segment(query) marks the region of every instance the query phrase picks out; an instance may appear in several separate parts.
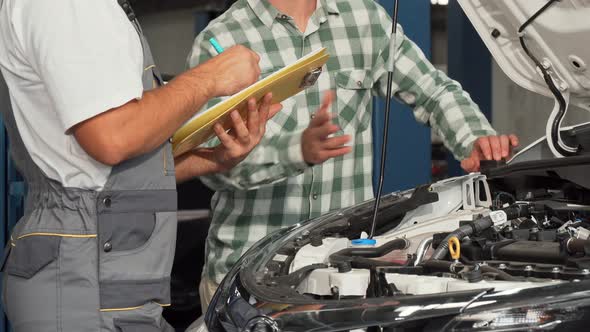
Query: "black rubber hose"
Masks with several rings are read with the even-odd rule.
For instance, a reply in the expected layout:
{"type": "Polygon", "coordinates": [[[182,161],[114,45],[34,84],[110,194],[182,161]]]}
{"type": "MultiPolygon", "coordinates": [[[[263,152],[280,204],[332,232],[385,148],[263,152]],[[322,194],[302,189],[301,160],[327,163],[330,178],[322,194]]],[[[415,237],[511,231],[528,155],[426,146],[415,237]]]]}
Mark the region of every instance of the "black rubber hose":
{"type": "Polygon", "coordinates": [[[362,269],[374,269],[380,267],[396,267],[403,266],[403,264],[395,263],[394,262],[382,261],[374,259],[361,257],[352,257],[349,261],[351,268],[362,269]]]}
{"type": "Polygon", "coordinates": [[[464,238],[474,233],[477,233],[490,227],[494,224],[492,220],[489,216],[477,220],[470,224],[462,226],[456,230],[448,234],[436,250],[432,255],[430,259],[433,260],[441,260],[445,259],[448,253],[449,245],[448,243],[451,238],[456,237],[461,241],[464,238]]]}
{"type": "Polygon", "coordinates": [[[376,258],[381,257],[389,253],[394,250],[398,250],[405,249],[409,247],[409,240],[402,238],[397,238],[378,247],[363,247],[357,248],[353,247],[341,250],[332,255],[353,256],[357,256],[369,258],[376,258]]]}
{"type": "Polygon", "coordinates": [[[329,261],[332,265],[347,264],[347,263],[356,268],[373,268],[379,266],[399,266],[399,264],[388,262],[376,261],[369,258],[376,258],[384,256],[394,250],[402,250],[408,248],[409,244],[408,240],[400,238],[388,242],[380,247],[366,248],[368,247],[360,248],[349,248],[341,250],[331,255],[330,256],[329,261]]]}
{"type": "Polygon", "coordinates": [[[570,238],[570,239],[566,241],[566,248],[568,253],[572,255],[579,254],[585,254],[590,252],[590,240],[584,240],[572,238],[570,238]]]}
{"type": "Polygon", "coordinates": [[[446,273],[450,272],[455,274],[461,271],[465,266],[465,265],[459,262],[454,262],[439,260],[428,260],[421,264],[424,268],[432,272],[446,272],[446,273]]]}
{"type": "Polygon", "coordinates": [[[496,275],[498,279],[506,281],[518,281],[519,279],[514,277],[511,275],[499,269],[492,267],[488,265],[480,265],[481,271],[484,273],[492,273],[496,275]]]}
{"type": "MultiPolygon", "coordinates": [[[[456,230],[447,235],[431,257],[431,260],[440,260],[445,259],[448,253],[448,242],[453,237],[457,237],[459,241],[466,237],[484,230],[493,226],[493,222],[490,216],[489,216],[478,219],[467,225],[462,226],[456,230]]],[[[498,210],[505,212],[507,221],[522,217],[530,216],[531,207],[528,205],[517,204],[504,209],[498,210]]]]}
{"type": "Polygon", "coordinates": [[[556,86],[551,76],[534,54],[528,49],[523,33],[526,27],[530,25],[534,21],[553,4],[558,2],[561,0],[549,0],[543,7],[536,12],[523,24],[518,28],[520,44],[527,55],[535,64],[542,73],[545,81],[548,87],[558,102],[559,106],[559,110],[557,116],[552,124],[551,133],[551,138],[552,144],[557,151],[564,156],[571,156],[576,155],[579,150],[579,147],[576,148],[570,147],[577,152],[571,152],[565,149],[558,143],[560,138],[560,125],[567,109],[567,103],[563,95],[556,86]]]}
{"type": "MultiPolygon", "coordinates": [[[[466,265],[459,263],[447,261],[439,260],[429,260],[422,264],[427,270],[434,272],[450,272],[456,274],[458,274],[466,265]]],[[[493,273],[499,280],[510,281],[517,281],[518,279],[503,271],[495,268],[488,265],[480,265],[480,268],[483,273],[493,273]]]]}

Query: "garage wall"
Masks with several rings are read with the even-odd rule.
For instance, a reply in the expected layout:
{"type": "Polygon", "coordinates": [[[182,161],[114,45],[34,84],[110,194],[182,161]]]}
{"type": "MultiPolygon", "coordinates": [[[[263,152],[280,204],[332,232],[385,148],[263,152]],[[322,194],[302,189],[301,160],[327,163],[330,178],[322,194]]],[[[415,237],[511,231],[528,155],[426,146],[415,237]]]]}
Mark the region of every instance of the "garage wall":
{"type": "Polygon", "coordinates": [[[187,10],[180,10],[141,15],[140,20],[145,34],[149,42],[156,62],[162,73],[174,75],[181,73],[185,69],[186,59],[193,43],[195,32],[198,27],[198,23],[195,23],[203,14],[196,15],[193,9],[187,10]]]}
{"type": "MultiPolygon", "coordinates": [[[[384,185],[384,193],[411,188],[431,181],[431,146],[430,129],[416,121],[410,108],[395,102],[392,106],[390,117],[385,176],[384,185]]],[[[404,32],[430,57],[431,38],[430,27],[430,0],[415,0],[413,1],[399,1],[399,22],[404,28],[404,32]]],[[[381,99],[377,99],[373,113],[374,161],[374,188],[377,189],[380,161],[380,156],[382,144],[385,102],[381,99]]],[[[393,1],[389,0],[380,0],[379,3],[386,9],[388,13],[392,13],[393,1]]]]}
{"type": "MultiPolygon", "coordinates": [[[[545,130],[546,122],[553,108],[554,104],[553,99],[539,95],[524,89],[517,85],[508,78],[497,64],[493,62],[492,69],[492,99],[493,125],[499,132],[506,133],[517,133],[521,139],[521,147],[526,146],[545,134],[545,130]]],[[[568,125],[586,122],[590,122],[590,113],[575,107],[571,107],[564,121],[564,125],[568,125]]]]}

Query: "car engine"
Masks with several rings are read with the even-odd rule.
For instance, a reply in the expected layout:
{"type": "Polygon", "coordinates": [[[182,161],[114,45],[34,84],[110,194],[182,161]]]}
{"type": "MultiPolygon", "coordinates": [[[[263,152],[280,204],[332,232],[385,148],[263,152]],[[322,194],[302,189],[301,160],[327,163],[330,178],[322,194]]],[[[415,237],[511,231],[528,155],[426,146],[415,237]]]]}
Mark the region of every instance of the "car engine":
{"type": "Polygon", "coordinates": [[[505,177],[489,181],[485,175],[473,174],[468,176],[451,179],[384,197],[377,222],[375,237],[367,240],[371,219],[371,204],[366,204],[326,217],[334,220],[304,233],[283,244],[261,274],[256,275],[257,283],[286,297],[290,294],[320,300],[385,297],[396,295],[420,295],[479,289],[493,289],[499,291],[546,286],[557,283],[579,281],[590,277],[590,191],[567,180],[547,177],[541,179],[521,176],[515,181],[505,177]]]}

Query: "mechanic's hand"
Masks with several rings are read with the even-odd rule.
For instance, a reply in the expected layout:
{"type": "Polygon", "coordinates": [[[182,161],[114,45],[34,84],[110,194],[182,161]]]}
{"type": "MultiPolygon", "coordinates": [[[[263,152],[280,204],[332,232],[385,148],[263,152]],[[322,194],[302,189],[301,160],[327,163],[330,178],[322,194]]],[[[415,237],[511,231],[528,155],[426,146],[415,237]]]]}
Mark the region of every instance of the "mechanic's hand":
{"type": "Polygon", "coordinates": [[[502,135],[500,136],[492,136],[480,137],[475,141],[471,155],[461,162],[461,167],[468,172],[477,172],[480,168],[480,160],[494,160],[499,161],[503,159],[506,159],[511,156],[512,150],[513,148],[518,146],[519,142],[517,135],[502,135]]]}
{"type": "Polygon", "coordinates": [[[259,65],[260,58],[257,53],[241,45],[237,45],[230,48],[200,65],[194,68],[197,70],[202,70],[206,72],[201,75],[204,77],[214,78],[212,94],[215,97],[229,96],[234,94],[249,86],[257,81],[261,73],[259,65]]]}
{"type": "Polygon", "coordinates": [[[258,107],[255,98],[248,99],[248,119],[246,124],[237,111],[232,111],[231,116],[233,128],[227,133],[219,123],[215,124],[214,130],[221,143],[212,150],[216,161],[220,167],[220,171],[224,172],[229,170],[245,159],[261,140],[265,134],[267,121],[280,111],[283,107],[279,104],[275,104],[271,105],[272,99],[272,93],[267,93],[258,107]]]}
{"type": "Polygon", "coordinates": [[[311,121],[309,127],[302,133],[302,151],[304,160],[309,164],[319,164],[324,162],[329,159],[344,155],[352,151],[352,147],[343,145],[347,143],[351,140],[350,135],[346,135],[333,137],[328,137],[337,132],[340,128],[336,125],[332,123],[333,114],[329,113],[328,110],[334,98],[334,92],[327,92],[319,110],[311,121]]]}

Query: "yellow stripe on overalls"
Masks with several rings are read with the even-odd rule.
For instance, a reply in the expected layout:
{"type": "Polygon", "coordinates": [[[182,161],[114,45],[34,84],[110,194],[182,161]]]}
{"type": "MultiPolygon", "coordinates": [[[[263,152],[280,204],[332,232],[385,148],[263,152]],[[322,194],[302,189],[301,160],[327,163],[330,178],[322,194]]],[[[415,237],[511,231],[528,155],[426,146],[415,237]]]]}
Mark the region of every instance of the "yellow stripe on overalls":
{"type": "MultiPolygon", "coordinates": [[[[100,312],[110,312],[127,311],[136,310],[141,308],[144,306],[136,306],[138,307],[119,308],[100,309],[100,312]]],[[[158,305],[162,307],[168,307],[172,305],[170,304],[165,304],[155,303],[158,305]]]]}
{"type": "Polygon", "coordinates": [[[17,240],[15,241],[11,235],[11,238],[10,243],[12,247],[16,247],[16,242],[21,239],[28,237],[35,236],[53,236],[71,238],[96,238],[98,234],[87,234],[83,235],[77,234],[73,234],[51,233],[44,233],[38,232],[36,233],[30,233],[22,235],[17,238],[17,240]]]}
{"type": "Polygon", "coordinates": [[[55,236],[59,237],[76,238],[96,238],[98,234],[73,234],[53,233],[44,233],[38,232],[40,233],[31,233],[19,236],[17,240],[28,237],[33,236],[55,236]]]}

